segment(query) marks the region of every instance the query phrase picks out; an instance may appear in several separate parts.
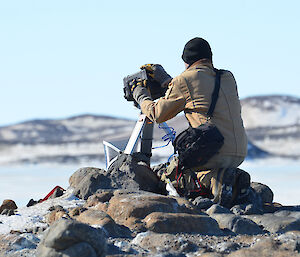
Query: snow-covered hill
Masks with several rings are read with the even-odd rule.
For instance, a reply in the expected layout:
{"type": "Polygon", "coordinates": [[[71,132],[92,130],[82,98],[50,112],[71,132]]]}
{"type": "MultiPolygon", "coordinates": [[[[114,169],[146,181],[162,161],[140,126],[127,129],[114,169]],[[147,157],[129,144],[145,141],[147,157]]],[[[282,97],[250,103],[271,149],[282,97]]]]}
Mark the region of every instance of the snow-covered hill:
{"type": "Polygon", "coordinates": [[[266,151],[276,155],[296,158],[300,158],[300,99],[295,97],[287,96],[259,96],[257,97],[250,97],[242,100],[242,114],[245,126],[247,130],[248,137],[253,143],[266,151]]]}
{"type": "MultiPolygon", "coordinates": [[[[115,143],[119,146],[125,145],[131,133],[136,121],[105,116],[89,115],[81,115],[65,119],[55,120],[34,120],[25,122],[10,126],[0,127],[0,165],[16,163],[31,163],[52,162],[56,163],[77,162],[95,160],[104,162],[104,151],[102,143],[103,140],[115,143]]],[[[281,156],[300,158],[300,98],[284,96],[260,96],[258,97],[253,97],[242,100],[242,114],[245,126],[250,140],[249,149],[249,157],[253,158],[257,157],[262,158],[266,156],[270,153],[281,156]]],[[[180,115],[167,123],[179,133],[189,125],[184,116],[180,115]]],[[[153,150],[154,160],[160,160],[164,161],[172,152],[172,147],[153,150]]],[[[160,146],[165,144],[161,139],[163,132],[155,126],[154,139],[154,146],[160,146]]]]}
{"type": "Polygon", "coordinates": [[[82,115],[66,119],[56,120],[35,120],[0,128],[0,164],[26,162],[34,163],[47,162],[70,162],[83,161],[93,159],[104,160],[104,154],[102,144],[102,139],[111,140],[121,140],[128,137],[130,134],[135,122],[130,120],[113,118],[113,117],[90,115],[82,115]]]}
{"type": "Polygon", "coordinates": [[[300,98],[289,96],[282,96],[278,95],[276,96],[259,96],[246,98],[242,100],[242,113],[245,127],[248,129],[252,129],[262,127],[285,127],[299,125],[300,127],[300,98]]]}

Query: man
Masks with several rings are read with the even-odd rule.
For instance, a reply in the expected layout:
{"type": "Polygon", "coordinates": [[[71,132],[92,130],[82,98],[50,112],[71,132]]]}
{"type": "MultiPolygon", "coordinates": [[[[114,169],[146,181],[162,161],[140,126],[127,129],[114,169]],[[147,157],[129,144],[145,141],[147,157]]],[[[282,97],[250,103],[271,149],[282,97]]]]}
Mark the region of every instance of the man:
{"type": "MultiPolygon", "coordinates": [[[[152,101],[148,91],[137,82],[133,84],[132,89],[134,98],[141,108],[142,112],[151,120],[160,123],[168,120],[172,118],[183,110],[190,125],[195,128],[203,124],[207,121],[207,112],[211,102],[211,98],[215,83],[216,73],[212,63],[212,54],[210,46],[208,42],[201,38],[194,38],[187,42],[184,48],[182,56],[186,69],[183,73],[172,79],[160,65],[147,65],[143,66],[153,78],[163,86],[168,86],[167,93],[156,102],[152,101]]],[[[211,191],[216,202],[220,203],[226,206],[232,205],[238,194],[244,194],[250,183],[250,178],[248,174],[236,168],[243,162],[247,153],[247,139],[241,116],[241,108],[235,80],[231,72],[222,70],[219,94],[211,121],[219,130],[224,138],[224,144],[216,155],[209,159],[207,163],[199,167],[194,167],[193,171],[197,173],[197,177],[200,184],[211,191]]],[[[176,160],[168,167],[169,171],[177,165],[176,160]]]]}

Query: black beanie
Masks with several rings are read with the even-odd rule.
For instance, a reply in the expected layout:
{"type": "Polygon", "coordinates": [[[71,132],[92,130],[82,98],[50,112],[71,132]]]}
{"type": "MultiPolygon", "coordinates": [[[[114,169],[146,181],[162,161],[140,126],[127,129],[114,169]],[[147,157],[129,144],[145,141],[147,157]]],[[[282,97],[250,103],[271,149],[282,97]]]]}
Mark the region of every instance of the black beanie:
{"type": "Polygon", "coordinates": [[[184,62],[190,65],[197,61],[201,59],[208,58],[206,59],[212,60],[212,54],[210,46],[208,42],[202,38],[196,37],[187,42],[185,46],[183,51],[182,58],[184,62]]]}

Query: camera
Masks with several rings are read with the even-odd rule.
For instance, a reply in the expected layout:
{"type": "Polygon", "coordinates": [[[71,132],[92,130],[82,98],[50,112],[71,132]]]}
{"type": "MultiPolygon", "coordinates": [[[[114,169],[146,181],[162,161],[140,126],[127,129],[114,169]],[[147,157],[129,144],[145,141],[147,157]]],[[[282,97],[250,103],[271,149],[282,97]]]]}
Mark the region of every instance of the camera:
{"type": "Polygon", "coordinates": [[[134,101],[132,93],[130,89],[129,84],[132,80],[136,79],[146,80],[146,87],[149,89],[152,100],[155,100],[165,95],[167,88],[162,88],[161,85],[150,77],[147,76],[147,73],[145,69],[142,69],[142,70],[138,72],[128,76],[124,77],[123,81],[124,87],[123,89],[124,93],[124,98],[128,101],[134,101]]]}

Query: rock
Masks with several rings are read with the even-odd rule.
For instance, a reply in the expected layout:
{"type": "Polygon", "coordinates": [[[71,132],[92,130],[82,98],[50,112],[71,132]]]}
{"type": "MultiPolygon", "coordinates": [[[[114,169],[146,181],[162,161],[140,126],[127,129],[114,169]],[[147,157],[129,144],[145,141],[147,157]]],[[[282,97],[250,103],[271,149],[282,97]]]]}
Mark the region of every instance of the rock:
{"type": "Polygon", "coordinates": [[[274,195],[272,191],[268,186],[261,183],[256,182],[252,182],[251,184],[251,188],[253,188],[256,193],[261,197],[262,201],[262,203],[272,203],[274,195]]]}
{"type": "Polygon", "coordinates": [[[263,214],[263,210],[259,208],[259,206],[252,204],[248,204],[247,206],[246,204],[244,211],[244,215],[259,214],[263,214]]]}
{"type": "Polygon", "coordinates": [[[267,238],[259,241],[255,243],[252,247],[246,248],[242,248],[239,250],[228,255],[228,257],[245,257],[243,256],[250,257],[258,257],[256,256],[265,257],[276,256],[280,257],[291,256],[298,256],[293,250],[289,249],[286,248],[281,245],[281,243],[271,238],[267,238]]]}
{"type": "Polygon", "coordinates": [[[46,230],[46,227],[42,227],[36,226],[35,227],[27,228],[25,228],[26,233],[38,234],[46,230]]]}
{"type": "Polygon", "coordinates": [[[27,207],[33,206],[34,205],[38,203],[38,201],[33,200],[35,199],[30,199],[26,206],[27,207]]]}
{"type": "Polygon", "coordinates": [[[8,209],[4,209],[0,214],[3,215],[11,216],[16,214],[15,213],[14,210],[8,209]]]}
{"type": "Polygon", "coordinates": [[[118,159],[111,165],[108,171],[111,179],[113,188],[120,188],[133,190],[133,189],[137,190],[141,190],[158,193],[161,193],[159,185],[159,180],[155,173],[151,169],[143,160],[143,155],[136,153],[132,155],[123,154],[119,155],[118,159]]]}
{"type": "Polygon", "coordinates": [[[39,243],[40,239],[36,236],[32,234],[28,233],[2,234],[1,232],[0,237],[0,256],[3,257],[9,257],[32,256],[32,257],[37,255],[35,253],[37,245],[39,243]]]}
{"type": "Polygon", "coordinates": [[[48,208],[50,209],[47,210],[51,211],[55,211],[53,210],[60,211],[64,211],[66,210],[62,207],[64,206],[59,205],[55,205],[48,208]]]}
{"type": "Polygon", "coordinates": [[[140,233],[133,239],[131,243],[139,246],[153,253],[164,254],[164,253],[169,254],[175,254],[192,252],[196,250],[197,246],[192,242],[181,237],[177,235],[171,234],[164,234],[156,233],[149,231],[140,233]]]}
{"type": "Polygon", "coordinates": [[[99,202],[96,206],[93,206],[94,209],[101,211],[107,212],[109,204],[108,202],[103,203],[99,202]]]}
{"type": "Polygon", "coordinates": [[[215,247],[215,248],[218,252],[225,253],[229,253],[236,250],[240,248],[240,245],[234,242],[220,242],[222,243],[218,243],[215,247]]]}
{"type": "Polygon", "coordinates": [[[59,251],[52,248],[47,247],[43,245],[39,245],[37,249],[37,256],[40,257],[65,257],[63,256],[70,257],[98,257],[94,249],[88,244],[84,242],[83,242],[72,245],[71,247],[70,247],[64,250],[59,251]]]}
{"type": "Polygon", "coordinates": [[[69,213],[69,214],[71,217],[78,216],[85,211],[89,209],[86,208],[81,206],[77,207],[76,207],[70,210],[69,213]]]}
{"type": "Polygon", "coordinates": [[[15,248],[25,248],[34,249],[36,248],[38,243],[40,242],[39,238],[32,234],[28,233],[22,233],[14,243],[15,244],[15,248]]]}
{"type": "Polygon", "coordinates": [[[69,183],[72,188],[76,188],[87,175],[95,175],[100,173],[104,170],[100,169],[91,167],[84,167],[77,170],[73,173],[69,179],[69,183]]]}
{"type": "Polygon", "coordinates": [[[249,205],[251,204],[256,207],[255,208],[263,210],[263,205],[264,205],[262,201],[261,195],[256,192],[252,187],[249,187],[248,191],[247,196],[245,196],[243,201],[242,202],[237,204],[245,205],[249,205]]]}
{"type": "Polygon", "coordinates": [[[121,224],[138,231],[142,231],[144,229],[143,225],[141,221],[143,219],[148,215],[154,212],[177,213],[199,213],[190,202],[182,198],[174,198],[160,195],[152,193],[142,192],[137,192],[133,193],[124,191],[116,191],[114,197],[111,198],[107,211],[108,214],[119,224],[121,224]]]}
{"type": "Polygon", "coordinates": [[[286,232],[277,236],[275,239],[278,240],[282,241],[280,242],[295,241],[299,241],[300,239],[300,231],[289,231],[287,232],[286,232]]]}
{"type": "Polygon", "coordinates": [[[115,162],[110,167],[108,171],[90,167],[82,168],[78,170],[70,177],[69,182],[74,189],[74,194],[80,198],[86,200],[90,196],[96,193],[103,192],[103,189],[118,189],[141,190],[152,192],[161,193],[161,191],[158,178],[147,164],[141,160],[140,155],[136,153],[132,155],[121,154],[115,162]]]}
{"type": "Polygon", "coordinates": [[[44,237],[40,243],[37,250],[37,256],[42,257],[59,257],[63,256],[76,257],[80,257],[84,256],[88,257],[104,257],[106,250],[106,240],[103,231],[98,229],[93,228],[86,224],[71,220],[60,219],[53,224],[46,232],[44,237]]]}
{"type": "Polygon", "coordinates": [[[231,208],[230,211],[236,215],[246,215],[259,214],[263,214],[263,210],[258,208],[256,205],[252,204],[243,204],[239,205],[236,205],[231,208]]]}
{"type": "Polygon", "coordinates": [[[105,212],[93,209],[89,209],[81,214],[75,219],[83,223],[86,223],[90,225],[98,225],[102,227],[106,233],[107,236],[112,237],[130,237],[131,233],[129,229],[123,226],[117,225],[111,217],[107,214],[105,212]]]}
{"type": "Polygon", "coordinates": [[[50,213],[46,215],[46,222],[51,225],[52,224],[56,221],[62,218],[62,217],[68,219],[70,219],[70,217],[65,210],[56,209],[50,212],[50,213]]]}
{"type": "Polygon", "coordinates": [[[96,205],[100,203],[107,202],[110,200],[114,193],[113,190],[103,190],[103,191],[92,195],[88,198],[85,205],[88,207],[96,206],[96,205]]]}
{"type": "Polygon", "coordinates": [[[221,229],[228,229],[235,233],[240,234],[252,235],[259,234],[263,233],[262,229],[254,222],[252,220],[231,214],[212,214],[211,217],[217,221],[221,229]]]}
{"type": "Polygon", "coordinates": [[[273,213],[279,210],[283,210],[282,209],[283,206],[281,204],[277,203],[264,203],[262,207],[264,213],[273,213]]]}
{"type": "Polygon", "coordinates": [[[216,221],[208,216],[204,215],[199,215],[184,213],[172,213],[154,212],[145,217],[144,221],[146,224],[146,228],[151,231],[159,233],[178,233],[182,232],[195,233],[209,235],[218,235],[222,234],[216,221]]]}
{"type": "Polygon", "coordinates": [[[219,214],[231,214],[231,211],[225,207],[218,204],[213,204],[211,207],[206,210],[206,212],[208,215],[219,214]]]}
{"type": "Polygon", "coordinates": [[[282,244],[282,247],[286,248],[284,249],[289,249],[292,251],[297,252],[300,256],[300,232],[298,231],[290,231],[288,232],[287,232],[278,236],[275,240],[279,240],[282,244]]]}
{"type": "Polygon", "coordinates": [[[212,206],[214,204],[212,200],[207,198],[204,198],[200,196],[196,198],[195,198],[192,203],[199,209],[202,210],[204,210],[202,209],[206,210],[212,206]]]}
{"type": "MultiPolygon", "coordinates": [[[[86,200],[90,196],[97,192],[97,190],[102,189],[107,189],[111,187],[111,183],[110,179],[106,176],[103,174],[99,172],[103,171],[99,169],[99,170],[98,174],[95,169],[96,168],[86,168],[87,170],[92,169],[93,172],[87,173],[85,177],[74,187],[74,195],[75,195],[80,198],[86,200]]],[[[72,182],[73,185],[76,182],[72,182]]],[[[78,174],[81,175],[81,173],[78,174]]]]}
{"type": "Polygon", "coordinates": [[[4,209],[11,210],[16,210],[18,208],[16,204],[13,200],[6,199],[6,201],[5,199],[0,207],[0,215],[4,209]]]}
{"type": "Polygon", "coordinates": [[[218,204],[215,204],[211,206],[206,212],[207,214],[211,216],[211,215],[221,213],[229,213],[229,214],[231,213],[230,210],[218,204]]]}
{"type": "Polygon", "coordinates": [[[224,257],[224,255],[219,253],[213,252],[207,252],[202,249],[200,251],[198,250],[195,254],[194,256],[209,257],[224,257]]]}
{"type": "Polygon", "coordinates": [[[298,219],[300,219],[300,211],[294,211],[284,210],[281,210],[277,211],[273,214],[280,217],[292,217],[298,219]]]}
{"type": "Polygon", "coordinates": [[[238,234],[244,234],[251,235],[262,234],[263,232],[263,230],[254,222],[248,219],[237,216],[236,217],[238,218],[233,218],[232,221],[232,231],[238,234]]]}
{"type": "Polygon", "coordinates": [[[112,218],[107,214],[105,212],[91,209],[89,209],[87,210],[79,215],[80,216],[76,217],[77,220],[83,223],[86,223],[90,225],[101,225],[106,224],[110,222],[114,222],[112,218]]]}
{"type": "Polygon", "coordinates": [[[286,216],[288,217],[283,217],[277,216],[273,214],[267,213],[268,214],[260,215],[249,215],[246,217],[252,220],[259,225],[263,226],[267,231],[274,233],[284,233],[288,231],[292,231],[295,230],[300,231],[300,219],[299,219],[292,217],[286,216]]]}

